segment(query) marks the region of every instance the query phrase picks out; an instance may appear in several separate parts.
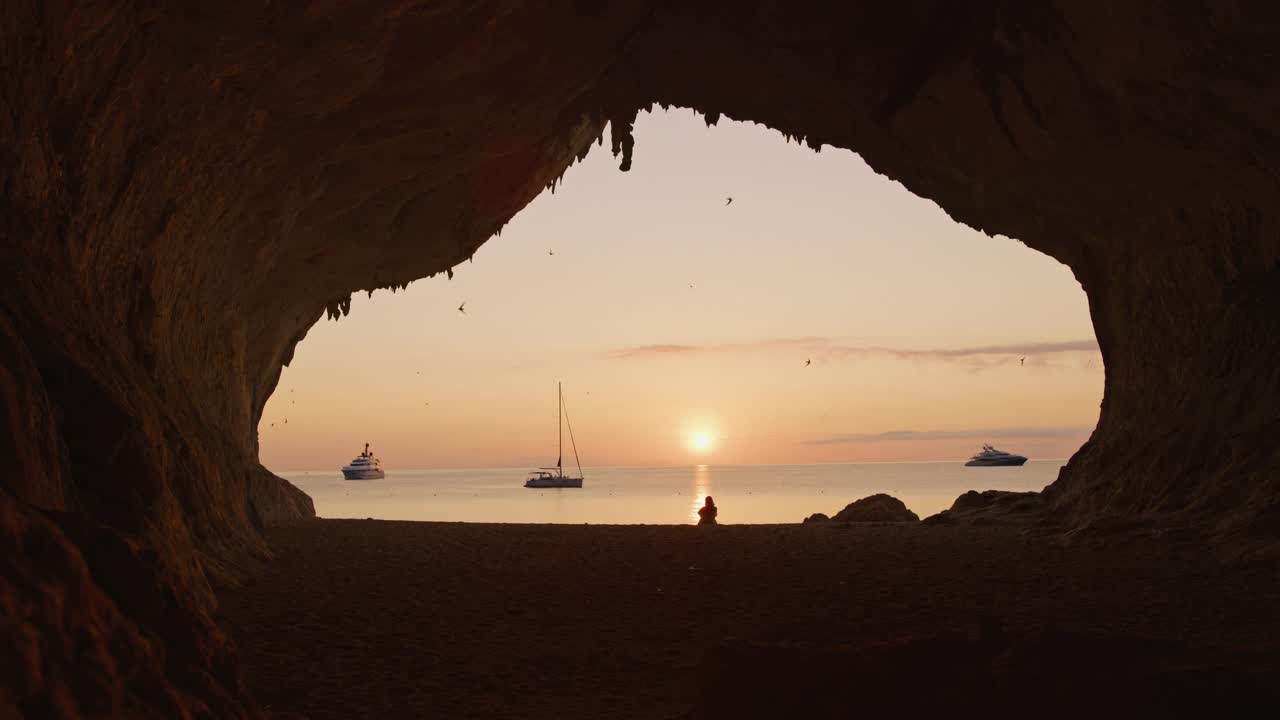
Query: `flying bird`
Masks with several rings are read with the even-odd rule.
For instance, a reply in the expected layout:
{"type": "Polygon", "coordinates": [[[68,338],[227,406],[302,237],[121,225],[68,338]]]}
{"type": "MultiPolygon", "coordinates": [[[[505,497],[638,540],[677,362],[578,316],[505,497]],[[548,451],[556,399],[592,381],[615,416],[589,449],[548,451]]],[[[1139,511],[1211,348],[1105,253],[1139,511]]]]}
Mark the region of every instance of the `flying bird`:
{"type": "Polygon", "coordinates": [[[465,310],[466,301],[462,301],[464,302],[457,308],[459,312],[463,314],[467,314],[465,310]]]}
{"type": "Polygon", "coordinates": [[[550,249],[549,250],[548,252],[549,256],[554,256],[554,251],[550,249]]]}
{"type": "Polygon", "coordinates": [[[1020,360],[1020,366],[1026,365],[1025,364],[1026,357],[1021,357],[1020,360]]]}
{"type": "Polygon", "coordinates": [[[811,359],[806,359],[805,365],[806,367],[811,365],[811,359]]]}
{"type": "Polygon", "coordinates": [[[733,201],[733,197],[727,197],[726,200],[725,206],[726,206],[730,205],[733,201]]]}
{"type": "Polygon", "coordinates": [[[693,283],[689,283],[689,288],[692,289],[694,288],[694,284],[693,283]]]}

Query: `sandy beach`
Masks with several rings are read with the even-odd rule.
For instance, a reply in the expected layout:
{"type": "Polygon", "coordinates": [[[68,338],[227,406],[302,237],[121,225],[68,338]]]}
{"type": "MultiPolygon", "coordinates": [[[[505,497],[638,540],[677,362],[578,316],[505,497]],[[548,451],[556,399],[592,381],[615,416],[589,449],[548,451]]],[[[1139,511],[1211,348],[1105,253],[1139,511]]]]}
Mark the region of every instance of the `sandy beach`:
{"type": "Polygon", "coordinates": [[[271,531],[270,539],[279,558],[256,584],[222,595],[221,617],[239,647],[252,690],[273,717],[675,718],[688,716],[698,704],[708,649],[731,644],[773,643],[799,647],[838,648],[973,629],[981,617],[995,617],[1010,635],[1045,627],[1146,636],[1270,651],[1277,600],[1276,575],[1265,567],[1226,566],[1198,552],[1194,543],[1132,541],[1077,548],[1007,528],[904,526],[567,526],[317,520],[271,531]]]}

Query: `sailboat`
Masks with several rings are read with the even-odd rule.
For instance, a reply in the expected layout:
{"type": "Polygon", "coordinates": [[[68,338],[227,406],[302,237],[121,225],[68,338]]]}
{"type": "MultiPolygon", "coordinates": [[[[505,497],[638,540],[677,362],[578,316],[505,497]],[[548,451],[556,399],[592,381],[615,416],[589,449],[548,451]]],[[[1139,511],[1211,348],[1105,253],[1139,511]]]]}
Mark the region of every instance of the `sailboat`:
{"type": "Polygon", "coordinates": [[[558,382],[558,426],[559,450],[556,467],[538,468],[529,472],[529,476],[524,484],[525,488],[581,488],[583,484],[583,475],[572,431],[571,425],[568,420],[567,409],[563,397],[562,385],[558,382]],[[569,433],[577,467],[577,477],[564,475],[562,463],[563,457],[563,429],[565,425],[569,425],[569,433]]]}

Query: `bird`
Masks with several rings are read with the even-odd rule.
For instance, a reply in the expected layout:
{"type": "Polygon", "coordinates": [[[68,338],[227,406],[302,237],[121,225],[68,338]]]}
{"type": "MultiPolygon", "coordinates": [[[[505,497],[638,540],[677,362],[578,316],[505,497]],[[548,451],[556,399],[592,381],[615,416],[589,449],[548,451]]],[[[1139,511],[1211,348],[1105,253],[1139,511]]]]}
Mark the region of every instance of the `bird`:
{"type": "Polygon", "coordinates": [[[287,419],[284,419],[283,422],[285,424],[287,424],[287,419]]]}
{"type": "Polygon", "coordinates": [[[1026,365],[1025,364],[1026,357],[1021,357],[1020,360],[1020,366],[1026,365]]]}
{"type": "Polygon", "coordinates": [[[548,254],[550,256],[554,256],[554,251],[551,249],[549,249],[548,254]]]}
{"type": "Polygon", "coordinates": [[[694,284],[693,283],[689,283],[689,288],[692,289],[694,288],[694,284]]]}
{"type": "Polygon", "coordinates": [[[727,197],[726,200],[725,206],[726,206],[730,205],[733,201],[733,197],[727,197]]]}
{"type": "Polygon", "coordinates": [[[811,365],[811,359],[806,359],[805,365],[806,367],[811,365]]]}
{"type": "Polygon", "coordinates": [[[274,427],[275,425],[275,423],[271,423],[271,425],[269,426],[274,427]]]}
{"type": "Polygon", "coordinates": [[[465,309],[466,301],[462,301],[464,302],[457,308],[459,312],[465,315],[466,313],[465,309]]]}

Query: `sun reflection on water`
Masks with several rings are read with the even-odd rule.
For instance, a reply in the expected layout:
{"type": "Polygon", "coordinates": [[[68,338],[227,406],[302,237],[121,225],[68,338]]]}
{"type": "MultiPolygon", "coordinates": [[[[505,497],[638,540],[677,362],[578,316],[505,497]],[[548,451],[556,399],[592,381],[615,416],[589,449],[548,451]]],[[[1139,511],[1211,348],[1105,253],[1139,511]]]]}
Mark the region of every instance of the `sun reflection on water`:
{"type": "Polygon", "coordinates": [[[703,506],[706,497],[711,494],[712,479],[710,466],[705,464],[694,465],[692,501],[690,508],[690,522],[695,525],[699,520],[698,510],[703,506]]]}

